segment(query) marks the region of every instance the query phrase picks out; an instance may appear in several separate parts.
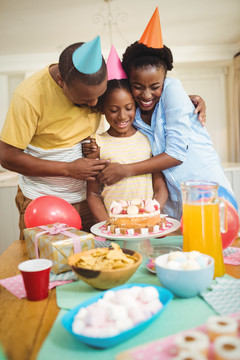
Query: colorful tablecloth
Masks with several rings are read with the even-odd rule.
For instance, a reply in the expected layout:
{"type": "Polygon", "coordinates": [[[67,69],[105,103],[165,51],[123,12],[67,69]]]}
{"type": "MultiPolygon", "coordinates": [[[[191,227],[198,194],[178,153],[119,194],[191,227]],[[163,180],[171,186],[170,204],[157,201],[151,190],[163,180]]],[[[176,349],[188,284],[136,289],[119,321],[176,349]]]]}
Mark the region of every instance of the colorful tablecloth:
{"type": "MultiPolygon", "coordinates": [[[[148,327],[138,335],[112,348],[101,350],[90,347],[79,342],[66,331],[61,324],[61,318],[65,313],[85,300],[95,295],[100,292],[81,281],[76,281],[57,288],[57,303],[61,310],[50,332],[39,353],[38,360],[43,360],[65,358],[73,360],[85,359],[90,360],[113,360],[117,354],[131,348],[178,332],[204,324],[209,316],[216,314],[213,308],[200,296],[188,299],[174,298],[162,314],[148,327]]],[[[157,276],[149,272],[145,267],[143,263],[138,270],[128,282],[131,283],[146,283],[155,285],[159,285],[157,276]]],[[[162,245],[171,245],[182,246],[182,236],[170,236],[163,239],[156,239],[150,241],[155,245],[157,241],[162,245]]]]}

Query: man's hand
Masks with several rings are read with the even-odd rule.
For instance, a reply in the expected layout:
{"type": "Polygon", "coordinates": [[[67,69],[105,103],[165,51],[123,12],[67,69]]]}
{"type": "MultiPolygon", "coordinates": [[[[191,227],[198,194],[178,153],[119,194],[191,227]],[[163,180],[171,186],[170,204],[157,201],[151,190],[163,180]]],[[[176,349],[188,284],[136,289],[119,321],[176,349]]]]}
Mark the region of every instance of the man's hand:
{"type": "Polygon", "coordinates": [[[70,177],[82,180],[93,181],[91,180],[96,180],[96,176],[106,167],[110,160],[105,160],[81,158],[71,162],[55,161],[40,159],[34,156],[24,153],[23,150],[19,149],[0,141],[0,157],[1,165],[8,170],[13,171],[26,176],[41,176],[39,177],[48,176],[59,176],[70,177]]]}
{"type": "Polygon", "coordinates": [[[103,170],[104,170],[107,165],[109,162],[108,160],[90,159],[86,158],[83,158],[76,160],[67,164],[68,177],[72,177],[81,180],[92,181],[96,180],[96,176],[103,170]]]}
{"type": "Polygon", "coordinates": [[[205,102],[200,96],[196,95],[189,95],[189,96],[195,107],[195,114],[198,114],[198,119],[201,123],[203,127],[204,126],[206,122],[206,106],[205,102]]]}

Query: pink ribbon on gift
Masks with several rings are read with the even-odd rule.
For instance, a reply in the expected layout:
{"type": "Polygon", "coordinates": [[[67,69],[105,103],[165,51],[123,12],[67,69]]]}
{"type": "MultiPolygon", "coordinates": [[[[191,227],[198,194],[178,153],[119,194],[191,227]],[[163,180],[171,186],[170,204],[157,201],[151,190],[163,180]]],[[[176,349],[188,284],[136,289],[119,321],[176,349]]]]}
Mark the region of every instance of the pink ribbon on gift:
{"type": "Polygon", "coordinates": [[[35,252],[36,258],[39,258],[38,241],[39,236],[44,234],[48,233],[51,235],[62,234],[72,238],[73,241],[74,253],[81,252],[81,243],[78,235],[72,233],[66,230],[75,229],[74,227],[68,227],[68,225],[67,224],[59,223],[57,224],[53,224],[53,226],[51,227],[43,226],[37,226],[45,231],[39,232],[41,233],[36,234],[35,239],[35,252]]]}

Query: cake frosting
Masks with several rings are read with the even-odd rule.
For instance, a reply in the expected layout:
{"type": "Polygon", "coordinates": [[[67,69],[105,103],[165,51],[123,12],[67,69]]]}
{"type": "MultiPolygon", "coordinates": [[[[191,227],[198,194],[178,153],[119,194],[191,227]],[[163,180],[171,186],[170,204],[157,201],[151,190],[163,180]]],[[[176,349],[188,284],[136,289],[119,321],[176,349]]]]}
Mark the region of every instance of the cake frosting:
{"type": "Polygon", "coordinates": [[[113,201],[110,207],[109,219],[106,223],[106,228],[112,233],[126,235],[143,234],[147,234],[151,232],[157,232],[164,227],[167,219],[160,217],[160,204],[154,199],[134,199],[130,201],[119,200],[121,201],[113,201]]]}

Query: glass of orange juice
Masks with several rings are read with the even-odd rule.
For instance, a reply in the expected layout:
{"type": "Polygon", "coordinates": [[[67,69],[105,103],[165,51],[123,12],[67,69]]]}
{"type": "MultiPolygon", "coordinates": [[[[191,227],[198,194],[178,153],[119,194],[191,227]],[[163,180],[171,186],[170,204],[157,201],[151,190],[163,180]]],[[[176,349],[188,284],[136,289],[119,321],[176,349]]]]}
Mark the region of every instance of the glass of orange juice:
{"type": "Polygon", "coordinates": [[[187,252],[195,250],[213,257],[215,261],[215,270],[214,277],[224,276],[225,270],[223,259],[223,254],[221,232],[225,232],[225,217],[226,219],[225,203],[218,196],[218,184],[214,182],[200,181],[186,181],[181,184],[183,209],[182,225],[183,229],[183,251],[187,252]]]}

